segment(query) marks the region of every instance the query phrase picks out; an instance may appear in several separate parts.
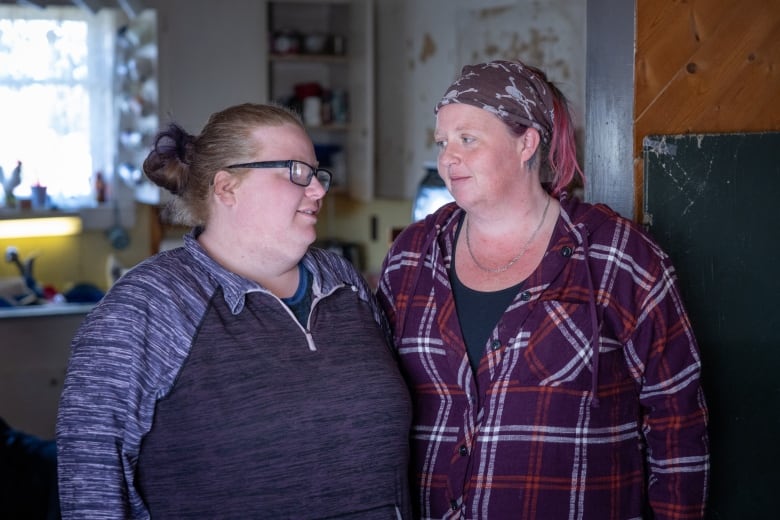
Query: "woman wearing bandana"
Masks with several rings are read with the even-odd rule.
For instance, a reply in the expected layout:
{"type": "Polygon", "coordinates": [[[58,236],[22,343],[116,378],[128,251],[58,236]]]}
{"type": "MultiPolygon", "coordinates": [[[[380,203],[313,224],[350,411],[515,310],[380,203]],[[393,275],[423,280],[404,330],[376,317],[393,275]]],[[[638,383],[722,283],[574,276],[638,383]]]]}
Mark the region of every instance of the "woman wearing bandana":
{"type": "Polygon", "coordinates": [[[378,295],[392,325],[396,348],[414,400],[414,422],[411,436],[414,502],[419,518],[518,519],[692,519],[704,516],[709,470],[706,406],[700,383],[700,355],[669,258],[639,227],[602,204],[588,204],[568,196],[568,186],[584,179],[576,158],[572,123],[565,98],[540,70],[518,62],[496,61],[465,67],[435,107],[439,173],[456,201],[403,230],[385,259],[378,295]]]}

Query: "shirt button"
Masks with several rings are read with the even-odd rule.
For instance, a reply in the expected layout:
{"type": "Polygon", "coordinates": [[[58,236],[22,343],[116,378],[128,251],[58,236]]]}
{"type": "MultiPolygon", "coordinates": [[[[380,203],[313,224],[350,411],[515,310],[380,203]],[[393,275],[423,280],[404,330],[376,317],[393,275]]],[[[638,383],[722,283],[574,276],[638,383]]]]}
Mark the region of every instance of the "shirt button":
{"type": "Polygon", "coordinates": [[[466,446],[465,445],[461,445],[459,449],[459,452],[461,456],[467,456],[468,454],[468,450],[466,446]]]}
{"type": "Polygon", "coordinates": [[[571,256],[573,252],[571,247],[567,246],[564,246],[561,251],[561,255],[565,258],[567,258],[571,256]]]}
{"type": "Polygon", "coordinates": [[[520,299],[523,301],[529,301],[531,298],[531,294],[529,291],[525,291],[521,294],[520,299]]]}
{"type": "Polygon", "coordinates": [[[501,347],[501,342],[498,340],[494,340],[491,344],[491,349],[495,351],[495,350],[499,350],[501,347]]]}
{"type": "Polygon", "coordinates": [[[454,499],[450,501],[450,504],[452,511],[457,511],[458,509],[458,505],[457,500],[454,500],[454,499]]]}

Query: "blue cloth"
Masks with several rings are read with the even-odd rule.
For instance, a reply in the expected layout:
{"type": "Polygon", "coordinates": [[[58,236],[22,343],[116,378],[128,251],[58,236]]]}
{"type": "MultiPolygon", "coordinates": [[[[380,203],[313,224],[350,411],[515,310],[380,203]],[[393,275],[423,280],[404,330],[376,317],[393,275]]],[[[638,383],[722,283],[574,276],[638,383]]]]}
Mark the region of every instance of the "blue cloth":
{"type": "Polygon", "coordinates": [[[56,469],[56,446],[53,440],[41,439],[35,436],[13,428],[0,417],[0,519],[55,520],[60,518],[56,469]]]}

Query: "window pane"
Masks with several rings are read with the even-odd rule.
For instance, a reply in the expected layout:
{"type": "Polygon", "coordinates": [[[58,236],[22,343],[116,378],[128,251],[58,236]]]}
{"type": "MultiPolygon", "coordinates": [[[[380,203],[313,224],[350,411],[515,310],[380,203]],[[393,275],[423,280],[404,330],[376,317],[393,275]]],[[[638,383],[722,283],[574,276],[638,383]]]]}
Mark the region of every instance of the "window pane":
{"type": "Polygon", "coordinates": [[[13,80],[25,82],[34,81],[82,81],[86,80],[87,64],[87,22],[51,20],[0,19],[0,69],[13,80]]]}
{"type": "Polygon", "coordinates": [[[49,194],[55,204],[62,207],[75,207],[93,203],[92,178],[95,170],[111,168],[102,158],[114,156],[116,144],[113,112],[110,108],[94,114],[96,107],[111,107],[113,45],[102,45],[107,39],[112,42],[115,32],[114,15],[108,13],[91,15],[77,8],[28,9],[17,7],[0,7],[0,144],[0,165],[8,177],[18,161],[22,161],[22,182],[13,192],[16,197],[29,197],[31,186],[38,183],[47,186],[49,194]]]}
{"type": "Polygon", "coordinates": [[[14,192],[17,197],[28,197],[31,185],[39,183],[48,187],[48,192],[53,198],[66,200],[80,195],[88,196],[91,190],[89,173],[92,168],[88,123],[89,97],[84,85],[72,87],[42,84],[34,84],[22,89],[14,89],[0,86],[0,111],[3,115],[4,122],[0,124],[0,143],[2,143],[2,165],[8,174],[19,159],[23,162],[23,182],[14,192]]]}

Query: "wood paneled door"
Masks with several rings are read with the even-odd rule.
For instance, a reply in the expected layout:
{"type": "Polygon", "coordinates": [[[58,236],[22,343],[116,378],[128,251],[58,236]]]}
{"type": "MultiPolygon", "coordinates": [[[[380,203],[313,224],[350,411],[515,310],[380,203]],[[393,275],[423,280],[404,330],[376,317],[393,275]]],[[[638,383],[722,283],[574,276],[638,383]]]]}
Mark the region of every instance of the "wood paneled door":
{"type": "Polygon", "coordinates": [[[642,206],[642,141],[645,136],[656,134],[743,132],[780,130],[780,0],[636,0],[636,35],[634,119],[635,209],[639,219],[642,206]]]}

